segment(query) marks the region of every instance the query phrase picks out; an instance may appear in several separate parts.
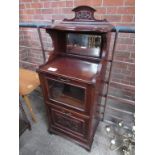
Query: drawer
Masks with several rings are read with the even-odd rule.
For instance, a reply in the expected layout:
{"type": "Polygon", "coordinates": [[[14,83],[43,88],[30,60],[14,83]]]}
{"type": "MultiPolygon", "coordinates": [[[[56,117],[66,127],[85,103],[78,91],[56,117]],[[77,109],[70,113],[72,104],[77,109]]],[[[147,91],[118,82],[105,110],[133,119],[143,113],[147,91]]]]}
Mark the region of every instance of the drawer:
{"type": "Polygon", "coordinates": [[[74,80],[70,77],[66,77],[58,75],[46,74],[46,78],[50,78],[63,83],[67,83],[77,86],[82,87],[86,87],[87,85],[88,84],[75,80],[74,80]]]}
{"type": "Polygon", "coordinates": [[[72,134],[77,135],[83,138],[86,138],[88,134],[88,126],[89,120],[88,116],[85,116],[85,117],[78,114],[74,112],[67,109],[63,108],[54,107],[50,106],[50,117],[52,125],[56,127],[64,130],[68,133],[72,134]]]}

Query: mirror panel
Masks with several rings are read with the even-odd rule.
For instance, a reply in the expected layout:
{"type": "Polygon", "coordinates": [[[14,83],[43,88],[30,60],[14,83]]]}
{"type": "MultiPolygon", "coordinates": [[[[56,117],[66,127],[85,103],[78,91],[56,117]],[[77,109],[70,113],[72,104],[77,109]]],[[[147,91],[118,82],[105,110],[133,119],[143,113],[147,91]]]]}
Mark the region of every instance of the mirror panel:
{"type": "Polygon", "coordinates": [[[67,36],[67,52],[70,53],[78,55],[81,55],[94,57],[98,57],[100,56],[101,42],[101,36],[99,35],[82,34],[80,34],[68,33],[67,36]]]}

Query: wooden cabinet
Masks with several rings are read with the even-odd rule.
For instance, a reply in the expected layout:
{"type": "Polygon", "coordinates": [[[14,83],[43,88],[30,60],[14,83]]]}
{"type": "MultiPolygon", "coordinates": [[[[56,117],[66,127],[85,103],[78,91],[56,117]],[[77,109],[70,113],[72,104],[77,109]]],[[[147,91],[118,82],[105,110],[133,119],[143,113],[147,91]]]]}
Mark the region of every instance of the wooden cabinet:
{"type": "Polygon", "coordinates": [[[100,105],[101,99],[100,93],[103,88],[103,80],[105,75],[109,46],[110,34],[112,27],[106,20],[95,20],[94,15],[95,10],[93,8],[84,6],[80,6],[72,10],[75,12],[75,18],[71,19],[65,19],[60,23],[54,24],[45,28],[47,33],[51,36],[54,48],[47,62],[39,67],[38,71],[43,91],[45,104],[47,111],[49,123],[49,132],[57,134],[73,141],[79,144],[85,148],[90,150],[92,144],[95,131],[99,122],[99,119],[97,114],[98,108],[99,103],[100,105]]]}

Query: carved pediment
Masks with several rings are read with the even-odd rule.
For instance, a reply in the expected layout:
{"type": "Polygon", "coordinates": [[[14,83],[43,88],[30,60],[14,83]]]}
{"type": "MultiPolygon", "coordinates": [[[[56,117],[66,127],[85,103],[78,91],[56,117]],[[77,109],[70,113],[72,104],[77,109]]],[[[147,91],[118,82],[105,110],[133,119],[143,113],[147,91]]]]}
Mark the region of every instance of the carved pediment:
{"type": "Polygon", "coordinates": [[[72,19],[64,19],[64,21],[87,21],[85,22],[90,21],[100,21],[96,19],[95,20],[94,13],[96,10],[94,8],[87,6],[79,6],[75,8],[71,11],[75,12],[75,17],[72,19]]]}

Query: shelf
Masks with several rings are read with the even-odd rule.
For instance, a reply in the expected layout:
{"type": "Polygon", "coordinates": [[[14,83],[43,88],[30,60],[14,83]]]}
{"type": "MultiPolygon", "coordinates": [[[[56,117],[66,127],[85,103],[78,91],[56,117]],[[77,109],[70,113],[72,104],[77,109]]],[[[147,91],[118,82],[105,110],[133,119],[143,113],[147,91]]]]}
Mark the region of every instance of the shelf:
{"type": "Polygon", "coordinates": [[[82,60],[76,58],[61,56],[62,57],[58,56],[60,57],[56,57],[53,61],[48,63],[40,68],[41,71],[46,73],[50,73],[51,74],[66,77],[70,77],[68,78],[72,79],[88,83],[93,83],[93,79],[97,72],[98,67],[98,63],[92,62],[90,62],[82,60]],[[51,68],[49,67],[57,69],[54,71],[50,71],[47,69],[51,68]]]}
{"type": "Polygon", "coordinates": [[[77,107],[77,104],[79,108],[83,109],[84,107],[84,102],[81,101],[77,99],[67,95],[63,94],[58,97],[52,99],[54,99],[54,100],[65,103],[71,105],[75,107],[77,107]]]}
{"type": "Polygon", "coordinates": [[[80,22],[76,23],[78,22],[71,22],[73,23],[66,22],[68,23],[64,22],[63,22],[59,24],[54,25],[54,24],[51,26],[47,26],[46,29],[58,30],[69,31],[83,32],[92,33],[104,33],[110,31],[112,31],[110,30],[114,27],[108,23],[104,22],[97,22],[97,26],[95,23],[96,22],[92,22],[91,24],[91,20],[89,23],[83,22],[85,23],[80,22]]]}
{"type": "Polygon", "coordinates": [[[60,82],[57,82],[52,80],[48,80],[49,90],[49,95],[50,95],[49,97],[54,100],[77,107],[82,108],[83,110],[85,102],[84,96],[85,98],[85,91],[81,88],[69,85],[70,84],[64,84],[60,82]]]}

